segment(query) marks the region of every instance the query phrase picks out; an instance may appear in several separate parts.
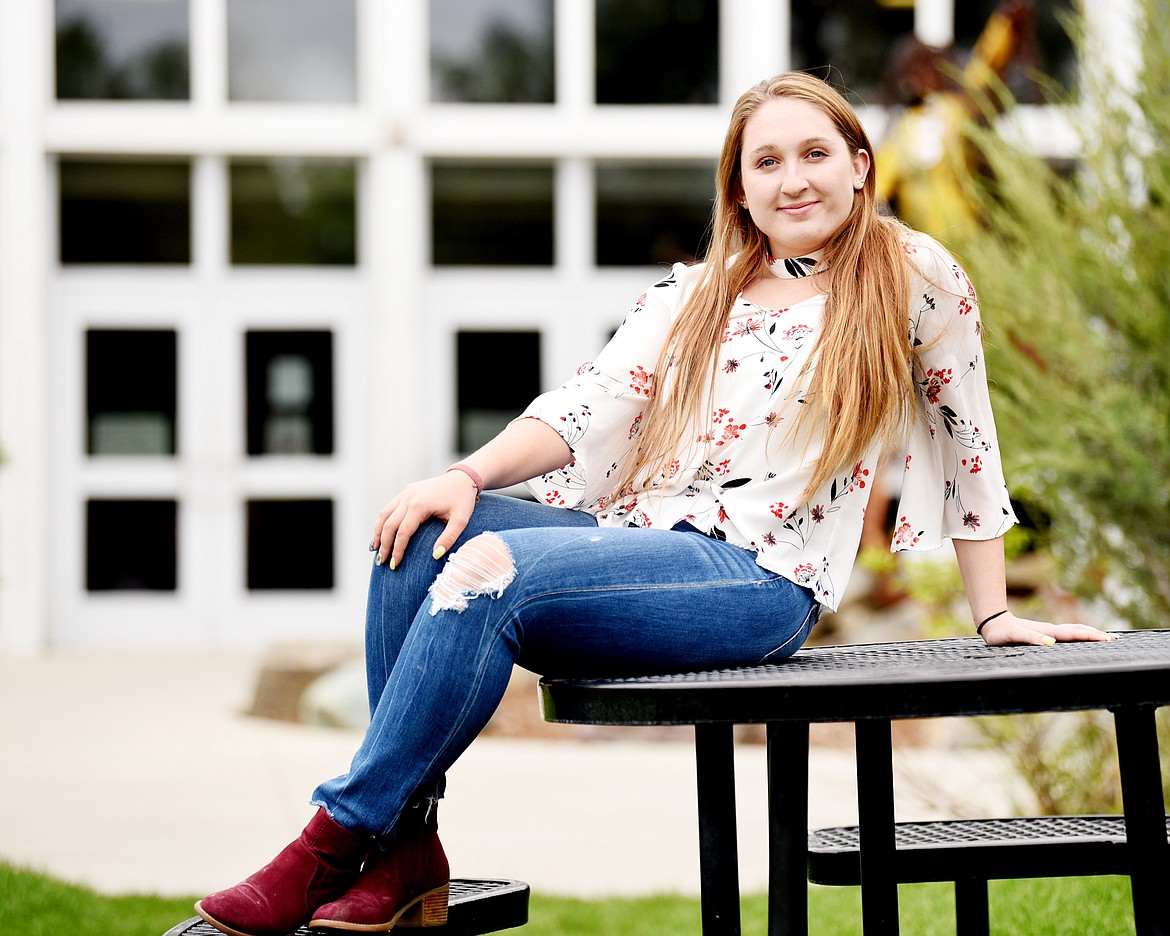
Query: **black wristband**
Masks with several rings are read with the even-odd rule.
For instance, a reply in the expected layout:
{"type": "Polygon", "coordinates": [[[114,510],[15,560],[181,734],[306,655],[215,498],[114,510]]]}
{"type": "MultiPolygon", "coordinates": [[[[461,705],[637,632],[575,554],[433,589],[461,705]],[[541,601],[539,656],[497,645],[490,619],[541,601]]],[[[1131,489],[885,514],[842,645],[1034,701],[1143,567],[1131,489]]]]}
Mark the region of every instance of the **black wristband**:
{"type": "Polygon", "coordinates": [[[1005,609],[986,618],[977,625],[976,631],[977,635],[982,636],[982,630],[985,625],[995,619],[1008,613],[1010,609],[1005,609]]]}

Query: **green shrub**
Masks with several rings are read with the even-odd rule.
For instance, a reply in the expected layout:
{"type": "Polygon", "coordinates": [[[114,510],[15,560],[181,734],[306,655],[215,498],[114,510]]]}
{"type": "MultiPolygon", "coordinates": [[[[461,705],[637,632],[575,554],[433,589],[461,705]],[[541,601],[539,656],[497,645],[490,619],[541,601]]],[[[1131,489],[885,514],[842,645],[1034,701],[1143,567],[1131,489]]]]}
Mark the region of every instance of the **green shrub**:
{"type": "MultiPolygon", "coordinates": [[[[1133,96],[1120,92],[1117,76],[1086,68],[1081,76],[1079,102],[1063,101],[1082,137],[1083,156],[1068,175],[988,128],[970,130],[989,172],[972,181],[987,229],[956,249],[979,287],[1000,440],[1012,493],[1043,519],[1042,531],[1068,586],[1081,595],[1102,599],[1109,610],[1137,627],[1170,625],[1170,149],[1170,33],[1159,25],[1166,22],[1168,0],[1139,0],[1150,28],[1140,29],[1143,59],[1133,96]]],[[[1073,24],[1083,58],[1094,53],[1085,35],[1073,24]]]]}

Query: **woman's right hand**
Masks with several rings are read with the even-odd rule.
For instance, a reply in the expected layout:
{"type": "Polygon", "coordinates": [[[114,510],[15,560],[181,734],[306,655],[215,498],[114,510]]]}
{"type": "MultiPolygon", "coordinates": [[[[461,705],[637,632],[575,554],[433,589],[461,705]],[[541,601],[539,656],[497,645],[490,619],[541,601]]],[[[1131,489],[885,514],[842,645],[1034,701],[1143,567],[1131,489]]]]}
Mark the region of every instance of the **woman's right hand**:
{"type": "Polygon", "coordinates": [[[535,418],[521,418],[510,423],[495,438],[459,463],[479,473],[479,483],[462,470],[450,469],[444,474],[411,484],[388,503],[378,515],[371,546],[377,553],[376,561],[380,564],[388,559],[392,571],[401,562],[410,539],[422,523],[433,517],[446,522],[446,527],[437,539],[433,552],[434,559],[439,559],[452,547],[470,519],[482,482],[490,490],[499,490],[568,464],[573,459],[573,453],[557,432],[547,424],[535,418]]]}
{"type": "Polygon", "coordinates": [[[472,514],[478,494],[476,483],[463,471],[451,470],[441,475],[410,484],[382,508],[377,517],[371,546],[377,553],[375,560],[379,565],[388,559],[390,569],[394,570],[401,561],[410,540],[421,524],[431,517],[446,521],[446,527],[437,539],[432,557],[439,560],[451,547],[465,528],[472,514]]]}

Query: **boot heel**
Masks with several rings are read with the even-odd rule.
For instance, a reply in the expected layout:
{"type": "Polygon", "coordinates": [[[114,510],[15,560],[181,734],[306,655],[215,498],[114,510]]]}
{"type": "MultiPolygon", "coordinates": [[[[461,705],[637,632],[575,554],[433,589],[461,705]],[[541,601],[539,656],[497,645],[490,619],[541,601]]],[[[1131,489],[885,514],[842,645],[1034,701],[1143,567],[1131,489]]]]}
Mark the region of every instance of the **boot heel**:
{"type": "Polygon", "coordinates": [[[406,910],[396,924],[397,928],[410,928],[444,926],[447,922],[448,915],[449,883],[424,895],[406,910]]]}

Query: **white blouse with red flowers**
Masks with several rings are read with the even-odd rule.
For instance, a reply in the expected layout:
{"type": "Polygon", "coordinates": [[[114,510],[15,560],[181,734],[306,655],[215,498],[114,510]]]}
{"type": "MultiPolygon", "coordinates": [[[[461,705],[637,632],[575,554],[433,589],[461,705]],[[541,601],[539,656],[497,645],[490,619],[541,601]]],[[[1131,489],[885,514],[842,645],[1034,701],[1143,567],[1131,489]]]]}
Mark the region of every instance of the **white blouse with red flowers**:
{"type": "MultiPolygon", "coordinates": [[[[639,299],[606,348],[561,387],[537,397],[520,418],[538,418],[554,428],[572,449],[574,462],[528,483],[538,500],[595,514],[599,525],[670,528],[683,519],[705,533],[754,551],[759,565],[812,590],[823,606],[837,608],[856,557],[872,479],[881,465],[875,450],[831,479],[808,500],[800,500],[819,449],[818,440],[793,442],[786,431],[804,398],[797,381],[813,349],[822,320],[823,296],[816,296],[786,309],[769,310],[737,297],[719,351],[712,409],[697,432],[682,440],[661,489],[613,497],[639,430],[645,403],[654,389],[653,370],[671,324],[702,274],[702,265],[678,265],[639,299]]],[[[933,550],[947,538],[991,540],[1016,523],[1004,482],[984,368],[978,301],[969,278],[935,240],[915,232],[905,246],[911,265],[910,340],[916,349],[914,372],[918,405],[899,456],[906,466],[891,549],[933,550]]]]}

